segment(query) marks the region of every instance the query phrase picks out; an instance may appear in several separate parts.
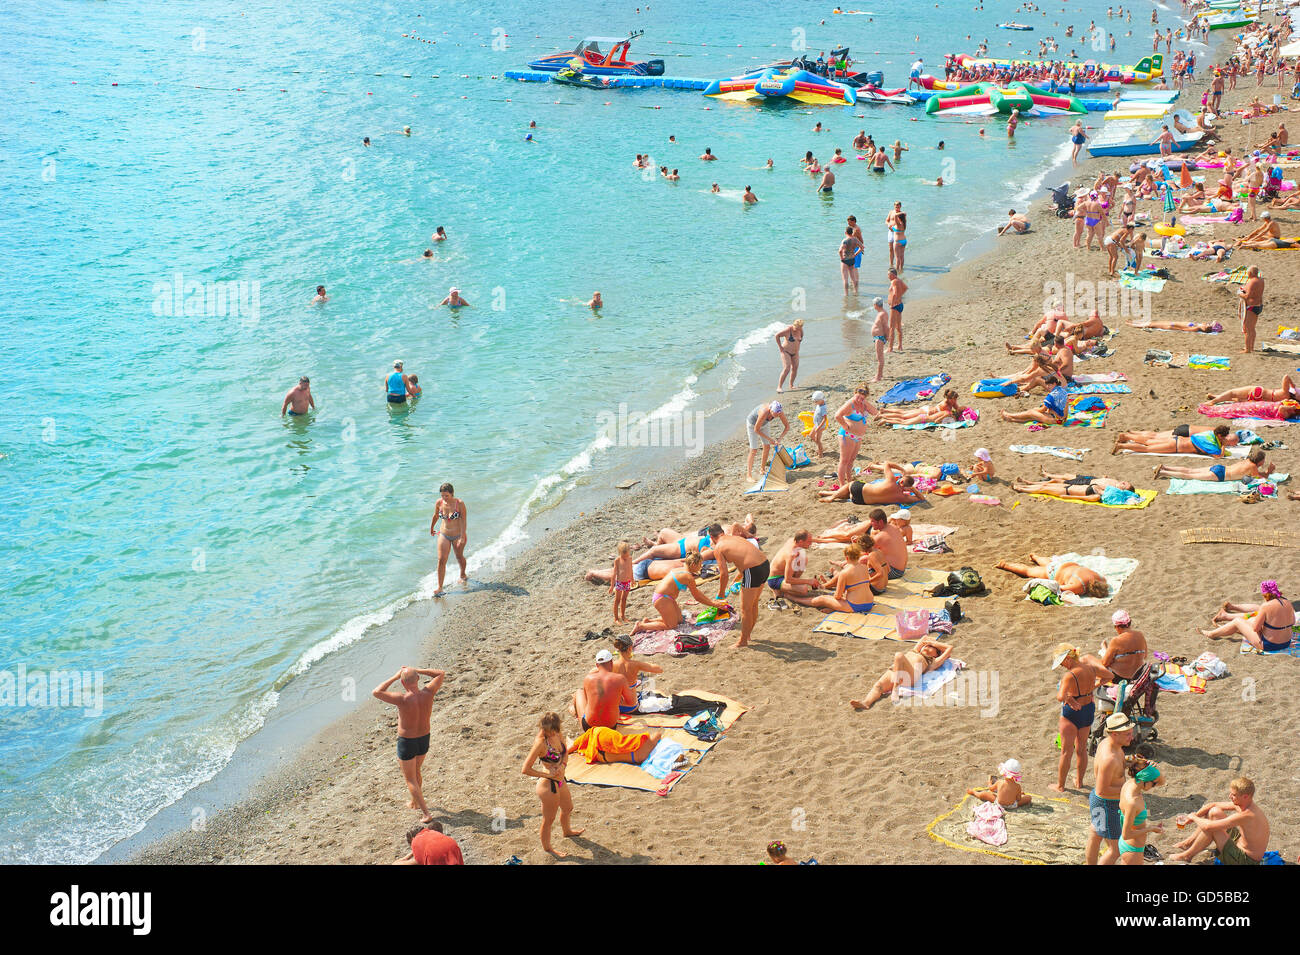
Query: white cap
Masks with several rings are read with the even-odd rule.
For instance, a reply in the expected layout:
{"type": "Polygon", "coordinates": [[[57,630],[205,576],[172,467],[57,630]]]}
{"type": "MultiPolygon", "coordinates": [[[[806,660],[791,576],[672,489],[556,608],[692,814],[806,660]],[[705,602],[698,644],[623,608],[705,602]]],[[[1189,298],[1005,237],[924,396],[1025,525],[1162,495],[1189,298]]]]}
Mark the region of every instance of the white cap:
{"type": "Polygon", "coordinates": [[[1260,213],[1262,218],[1271,218],[1271,213],[1266,210],[1260,213]]]}
{"type": "Polygon", "coordinates": [[[823,391],[815,391],[811,396],[811,400],[816,404],[822,403],[827,399],[823,391]]]}
{"type": "Polygon", "coordinates": [[[909,509],[900,507],[891,515],[891,519],[896,519],[910,522],[911,514],[909,509]]]}
{"type": "Polygon", "coordinates": [[[393,367],[396,369],[403,367],[403,360],[395,360],[393,363],[393,367]]]}
{"type": "Polygon", "coordinates": [[[599,650],[595,657],[595,663],[600,664],[607,663],[613,661],[613,656],[610,650],[606,649],[599,650]]]}

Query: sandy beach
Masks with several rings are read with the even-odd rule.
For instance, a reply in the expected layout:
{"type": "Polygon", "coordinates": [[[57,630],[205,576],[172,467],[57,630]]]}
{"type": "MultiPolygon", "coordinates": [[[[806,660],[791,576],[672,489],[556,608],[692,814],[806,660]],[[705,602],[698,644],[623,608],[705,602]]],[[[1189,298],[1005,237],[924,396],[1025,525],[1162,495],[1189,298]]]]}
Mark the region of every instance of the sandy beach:
{"type": "MultiPolygon", "coordinates": [[[[1296,355],[1243,354],[1235,287],[1202,282],[1212,262],[1146,259],[1172,275],[1164,290],[1151,296],[1151,318],[1223,323],[1218,336],[1117,327],[1112,357],[1079,362],[1079,372],[1123,371],[1130,386],[1101,428],[1055,428],[1033,433],[997,413],[1038,406],[1039,397],[972,399],[971,382],[1021,371],[1028,359],[1007,354],[1004,342],[1021,343],[1056,282],[1063,288],[1105,280],[1105,253],[1071,249],[1072,223],[1033,201],[1031,233],[997,239],[993,250],[947,275],[943,293],[907,303],[904,351],[889,356],[882,390],[895,380],[942,372],[981,418],[975,427],[941,433],[873,429],[857,459],[972,464],[975,448],[990,449],[998,477],[981,488],[1002,506],[933,495],[912,510],[914,523],[953,525],[952,555],[912,555],[912,566],[945,570],[974,566],[992,593],[961,601],[967,618],[953,633],[954,652],[990,691],[980,705],[912,707],[883,703],[867,713],[850,710],[903,645],[812,632],[822,615],[812,608],[773,610],[765,593],[750,649],[661,658],[660,691],[703,689],[752,707],[667,797],[626,789],[574,786],[574,824],[587,827],[582,838],[556,841],[578,862],[743,864],[760,861],[769,840],[785,840],[793,856],[825,863],[1006,863],[996,856],[960,851],[929,836],[926,829],[1009,756],[1021,760],[1026,791],[1044,797],[1056,771],[1057,675],[1050,670],[1051,649],[1063,640],[1095,653],[1116,609],[1126,608],[1154,650],[1191,659],[1210,649],[1231,671],[1202,693],[1161,694],[1158,753],[1168,782],[1147,799],[1153,819],[1166,820],[1226,795],[1232,777],[1250,775],[1272,824],[1271,847],[1292,860],[1300,849],[1300,827],[1290,809],[1300,797],[1291,742],[1300,732],[1294,658],[1241,655],[1236,640],[1208,641],[1197,632],[1225,600],[1254,600],[1261,580],[1275,577],[1288,597],[1297,589],[1294,547],[1181,543],[1180,531],[1214,526],[1261,534],[1294,526],[1295,501],[1242,502],[1234,495],[1169,496],[1150,472],[1161,459],[1108,453],[1119,430],[1219,423],[1195,413],[1208,392],[1257,383],[1271,388],[1300,362],[1296,355]],[[1044,607],[1024,600],[1021,580],[993,567],[1000,560],[1023,560],[1030,553],[1123,556],[1140,562],[1117,596],[1104,605],[1044,607]],[[1037,475],[1039,467],[1120,478],[1161,493],[1145,510],[1109,509],[1017,495],[1009,481],[1037,475]],[[1229,371],[1142,364],[1147,349],[1230,356],[1229,371]],[[1011,452],[1009,445],[1033,443],[1087,448],[1080,462],[1011,452]]],[[[515,595],[486,590],[459,597],[411,664],[449,672],[434,709],[425,791],[431,810],[473,864],[555,863],[538,845],[539,801],[520,769],[542,712],[560,711],[570,738],[578,734],[566,703],[606,641],[583,638],[613,624],[606,589],[583,581],[584,569],[606,565],[617,541],[753,515],[769,557],[797,530],[820,531],[863,506],[817,503],[817,482],[836,467],[831,455],[797,472],[790,492],[745,496],[743,409],[732,409],[737,433],[667,474],[638,485],[520,554],[497,578],[523,590],[515,595]]],[[[403,832],[414,822],[392,751],[396,717],[391,708],[367,699],[350,716],[322,730],[293,764],[265,779],[245,802],[210,819],[202,832],[180,832],[141,851],[135,861],[154,863],[389,863],[405,850],[403,832]]],[[[1300,256],[1238,251],[1230,265],[1258,265],[1267,284],[1259,343],[1295,321],[1300,256]]],[[[859,382],[874,377],[874,354],[859,353],[780,396],[790,411],[811,410],[810,392],[824,390],[832,413],[859,382]]],[[[1238,154],[1277,126],[1278,116],[1243,124],[1227,114],[1215,138],[1238,154]]],[[[1268,454],[1280,471],[1299,469],[1297,426],[1260,428],[1264,438],[1291,446],[1268,454]]],[[[1131,160],[1086,160],[1068,176],[1074,188],[1131,160]]],[[[1214,225],[1195,237],[1238,238],[1256,224],[1214,225]]],[[[1253,76],[1225,96],[1225,107],[1239,106],[1255,95],[1253,76]]],[[[809,267],[818,282],[837,283],[829,256],[809,267]]],[[[649,587],[631,594],[629,616],[649,613],[649,587]]],[[[1300,211],[1280,211],[1282,235],[1300,234],[1300,211]]],[[[824,572],[837,550],[812,550],[810,569],[824,572]]],[[[1190,107],[1206,83],[1203,67],[1179,104],[1190,107]]],[[[1160,202],[1146,199],[1137,208],[1159,222],[1160,202]]],[[[1167,853],[1174,843],[1173,826],[1153,843],[1167,853]]],[[[867,260],[863,273],[884,272],[888,263],[867,260]]],[[[1079,829],[1077,859],[1082,863],[1086,826],[1079,829]]],[[[989,136],[1004,136],[1003,123],[988,122],[989,136]]],[[[475,489],[459,488],[472,508],[475,489]]]]}

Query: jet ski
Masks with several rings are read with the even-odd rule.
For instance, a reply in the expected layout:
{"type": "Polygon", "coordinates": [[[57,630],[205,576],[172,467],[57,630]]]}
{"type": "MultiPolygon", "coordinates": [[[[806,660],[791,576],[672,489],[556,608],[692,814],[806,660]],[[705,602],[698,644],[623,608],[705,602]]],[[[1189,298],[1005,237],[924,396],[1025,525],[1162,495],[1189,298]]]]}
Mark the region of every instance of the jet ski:
{"type": "Polygon", "coordinates": [[[551,78],[552,82],[567,85],[603,90],[607,88],[607,80],[583,72],[580,61],[575,58],[570,64],[559,69],[551,78]]]}

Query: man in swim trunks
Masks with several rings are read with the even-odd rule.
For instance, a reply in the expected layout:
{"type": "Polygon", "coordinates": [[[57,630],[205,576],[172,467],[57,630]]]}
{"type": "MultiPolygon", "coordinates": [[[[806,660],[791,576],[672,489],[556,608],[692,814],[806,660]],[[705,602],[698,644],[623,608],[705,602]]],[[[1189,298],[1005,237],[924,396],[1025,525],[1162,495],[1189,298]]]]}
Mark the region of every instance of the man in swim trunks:
{"type": "Polygon", "coordinates": [[[636,707],[638,697],[629,686],[626,677],[613,669],[613,654],[607,649],[601,649],[595,656],[595,666],[585,677],[581,688],[576,691],[570,703],[570,713],[579,719],[583,732],[597,726],[616,728],[620,712],[619,705],[636,707]]]}
{"type": "Polygon", "coordinates": [[[889,158],[883,149],[877,149],[873,155],[870,162],[871,172],[882,174],[885,172],[885,165],[887,164],[891,170],[895,169],[893,162],[889,158]]]}
{"type": "Polygon", "coordinates": [[[308,376],[301,376],[298,383],[287,392],[282,403],[281,413],[283,417],[287,413],[293,416],[305,415],[310,410],[314,410],[314,399],[310,390],[310,381],[308,376]]]}
{"type": "Polygon", "coordinates": [[[858,267],[862,251],[862,243],[855,233],[856,223],[846,227],[845,235],[838,248],[837,255],[841,264],[841,270],[845,295],[849,293],[851,284],[853,293],[857,293],[859,280],[858,267]]]}
{"type": "MultiPolygon", "coordinates": [[[[1247,272],[1247,280],[1238,291],[1241,305],[1241,320],[1245,342],[1242,353],[1252,353],[1255,340],[1257,322],[1263,308],[1264,280],[1260,277],[1258,266],[1250,266],[1247,272]]],[[[1281,240],[1275,238],[1273,248],[1289,248],[1292,243],[1278,244],[1281,240]]],[[[1266,211],[1262,216],[1271,218],[1271,214],[1266,211]]],[[[1274,229],[1278,228],[1276,223],[1270,223],[1274,229]]]]}
{"type": "Polygon", "coordinates": [[[836,178],[833,172],[828,168],[824,172],[821,182],[818,189],[819,193],[829,194],[833,192],[833,188],[836,178]]]}
{"type": "Polygon", "coordinates": [[[1119,858],[1118,842],[1122,829],[1119,807],[1119,796],[1125,779],[1126,767],[1124,748],[1132,742],[1134,725],[1128,717],[1121,713],[1114,713],[1106,719],[1104,739],[1098,745],[1095,761],[1095,784],[1089,795],[1091,830],[1085,849],[1086,864],[1114,865],[1119,858]],[[1106,844],[1106,852],[1098,859],[1103,840],[1106,844]]]}
{"type": "Polygon", "coordinates": [[[1026,216],[1022,214],[1018,214],[1015,209],[1011,209],[1008,214],[1009,218],[1008,222],[998,230],[998,236],[1004,235],[1011,231],[1022,234],[1030,230],[1030,223],[1026,216]]]}
{"type": "Polygon", "coordinates": [[[1164,477],[1188,480],[1214,481],[1218,482],[1246,480],[1250,479],[1263,480],[1274,470],[1274,466],[1265,460],[1265,453],[1261,448],[1254,448],[1245,459],[1232,461],[1227,464],[1216,464],[1206,468],[1191,468],[1160,464],[1155,468],[1154,475],[1157,479],[1164,477]]]}
{"type": "Polygon", "coordinates": [[[874,546],[888,566],[888,579],[900,579],[906,571],[908,560],[908,552],[905,539],[901,531],[889,522],[885,510],[876,507],[868,514],[871,527],[870,535],[874,546]]]}
{"type": "Polygon", "coordinates": [[[874,482],[866,483],[855,479],[833,491],[818,491],[819,502],[826,503],[848,500],[857,505],[888,504],[911,504],[923,500],[923,494],[914,488],[914,478],[901,472],[901,466],[888,462],[882,462],[883,476],[874,482]]]}
{"type": "Polygon", "coordinates": [[[1189,862],[1198,854],[1214,845],[1216,858],[1224,865],[1259,865],[1268,849],[1270,827],[1263,811],[1254,801],[1255,785],[1251,779],[1243,776],[1231,781],[1229,800],[1225,802],[1208,802],[1188,817],[1197,831],[1175,847],[1184,850],[1170,856],[1170,861],[1189,862]]]}
{"type": "Polygon", "coordinates": [[[387,402],[391,404],[402,404],[406,402],[410,386],[408,377],[403,371],[403,362],[399,360],[393,362],[393,370],[385,376],[385,385],[387,402]]]}
{"type": "Polygon", "coordinates": [[[433,699],[443,684],[446,671],[403,666],[397,673],[372,691],[372,696],[396,707],[398,711],[397,756],[403,777],[410,793],[408,808],[421,810],[421,822],[430,822],[432,818],[425,801],[422,789],[422,765],[428,752],[430,739],[430,717],[433,699]],[[403,692],[390,691],[389,687],[396,681],[401,681],[403,692]],[[430,680],[421,687],[418,679],[423,675],[430,680]]]}
{"type": "Polygon", "coordinates": [[[438,585],[433,597],[442,596],[445,570],[449,553],[454,549],[461,571],[460,583],[467,583],[467,566],[464,551],[467,541],[467,508],[463,501],[455,497],[453,487],[449,482],[440,486],[440,498],[436,505],[430,528],[430,535],[437,538],[438,567],[437,571],[438,585]],[[440,519],[443,523],[441,531],[434,531],[440,519]]]}
{"type": "Polygon", "coordinates": [[[729,582],[730,567],[734,566],[740,577],[740,609],[741,631],[739,639],[733,648],[742,648],[748,646],[756,618],[759,598],[763,587],[771,574],[770,563],[757,544],[746,538],[735,534],[733,529],[715,540],[713,549],[720,571],[718,599],[724,598],[729,582]]]}
{"type": "Polygon", "coordinates": [[[887,350],[891,352],[902,349],[902,317],[904,306],[903,297],[908,290],[908,285],[899,278],[897,270],[891,268],[888,273],[889,283],[887,298],[890,314],[889,346],[887,350]],[[897,346],[893,343],[897,337],[897,346]]]}
{"type": "MultiPolygon", "coordinates": [[[[745,185],[742,197],[743,202],[747,204],[757,203],[759,201],[749,185],[745,185]]],[[[828,188],[824,191],[830,191],[828,188]]]]}
{"type": "Polygon", "coordinates": [[[810,591],[819,588],[815,580],[801,576],[807,567],[807,550],[813,542],[811,531],[801,530],[783,544],[771,561],[770,573],[765,583],[778,596],[807,596],[810,591]]]}
{"type": "Polygon", "coordinates": [[[715,161],[719,158],[711,152],[711,148],[706,148],[703,154],[699,158],[703,161],[715,161]]]}

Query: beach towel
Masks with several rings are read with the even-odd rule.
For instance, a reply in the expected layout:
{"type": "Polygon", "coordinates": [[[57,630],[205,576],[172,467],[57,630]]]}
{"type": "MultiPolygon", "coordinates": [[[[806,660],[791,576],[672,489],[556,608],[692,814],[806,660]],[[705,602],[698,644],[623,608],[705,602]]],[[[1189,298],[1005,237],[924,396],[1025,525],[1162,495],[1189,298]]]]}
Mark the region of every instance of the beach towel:
{"type": "Polygon", "coordinates": [[[935,423],[897,424],[892,424],[892,429],[897,430],[959,429],[973,426],[976,422],[975,420],[963,419],[958,421],[935,423]]]}
{"type": "Polygon", "coordinates": [[[1230,358],[1226,356],[1189,355],[1188,368],[1199,370],[1226,370],[1230,368],[1230,358]]]}
{"type": "Polygon", "coordinates": [[[1162,292],[1167,279],[1146,275],[1137,276],[1123,271],[1120,276],[1120,286],[1125,288],[1154,293],[1162,292]]]}
{"type": "MultiPolygon", "coordinates": [[[[718,693],[696,689],[689,689],[673,695],[680,697],[697,697],[703,700],[724,703],[724,709],[718,714],[718,720],[724,731],[751,708],[741,703],[718,693]]],[[[639,713],[621,714],[619,720],[620,728],[633,722],[642,727],[661,728],[681,728],[694,714],[639,713]]]]}
{"type": "MultiPolygon", "coordinates": [[[[946,544],[946,538],[957,531],[957,528],[943,525],[912,523],[913,540],[909,548],[914,553],[935,553],[937,545],[946,544]]],[[[946,549],[951,551],[950,546],[946,549]]]]}
{"type": "Polygon", "coordinates": [[[878,400],[879,405],[897,404],[921,400],[932,396],[951,380],[949,375],[941,373],[898,382],[882,395],[878,400]]]}
{"type": "Polygon", "coordinates": [[[1004,812],[1003,819],[1007,834],[1006,842],[994,848],[969,834],[968,824],[976,804],[989,805],[971,796],[964,796],[956,806],[930,823],[925,831],[932,839],[951,848],[990,855],[1025,864],[1056,865],[1080,865],[1084,860],[1081,833],[1086,834],[1091,823],[1087,800],[1069,796],[1048,798],[1032,793],[1032,804],[1004,812]]]}
{"type": "Polygon", "coordinates": [[[1118,509],[1144,509],[1157,497],[1157,490],[1150,490],[1136,489],[1138,500],[1126,503],[1107,503],[1103,501],[1088,501],[1078,497],[1060,497],[1044,494],[1030,494],[1030,497],[1037,498],[1118,509]]]}
{"type": "Polygon", "coordinates": [[[926,698],[931,697],[947,684],[955,680],[958,671],[965,668],[965,664],[961,661],[950,658],[942,666],[923,674],[919,685],[914,687],[900,687],[899,692],[899,698],[896,703],[901,703],[903,699],[916,698],[926,698]]]}
{"type": "Polygon", "coordinates": [[[1248,278],[1246,266],[1240,266],[1230,269],[1213,271],[1203,276],[1203,280],[1212,283],[1244,284],[1248,278]]]}
{"type": "Polygon", "coordinates": [[[731,615],[726,618],[698,628],[685,619],[679,629],[643,632],[634,636],[634,652],[646,655],[665,653],[670,655],[681,656],[675,649],[676,642],[680,637],[687,636],[706,639],[712,649],[722,639],[726,632],[736,627],[739,621],[738,615],[731,615]]]}
{"type": "Polygon", "coordinates": [[[980,801],[975,807],[970,821],[967,826],[967,834],[976,840],[995,847],[1005,845],[1008,840],[1008,833],[1004,817],[1006,813],[1000,806],[993,802],[980,801]]]}
{"type": "MultiPolygon", "coordinates": [[[[576,784],[606,786],[648,791],[665,797],[679,781],[696,766],[723,737],[711,743],[697,739],[679,728],[664,729],[663,740],[670,740],[682,746],[690,760],[688,764],[668,773],[663,779],[657,778],[640,766],[629,763],[588,764],[582,759],[571,758],[566,765],[566,780],[576,784]]],[[[636,733],[652,726],[663,725],[650,721],[669,719],[661,715],[651,716],[632,714],[628,723],[620,722],[620,731],[636,733]]],[[[718,721],[726,731],[747,709],[741,705],[728,700],[728,707],[718,715],[718,721]]],[[[708,698],[723,699],[716,695],[697,690],[690,690],[687,694],[708,698]]]]}
{"type": "Polygon", "coordinates": [[[1295,355],[1300,354],[1300,342],[1278,340],[1280,341],[1267,342],[1262,345],[1262,350],[1269,353],[1295,355]]]}
{"type": "Polygon", "coordinates": [[[1104,427],[1108,412],[1118,405],[1118,400],[1108,401],[1096,395],[1069,396],[1068,403],[1069,410],[1064,422],[1065,427],[1104,427]]]}
{"type": "Polygon", "coordinates": [[[650,755],[641,765],[642,770],[657,779],[663,780],[672,772],[680,757],[687,753],[686,747],[674,740],[665,738],[660,740],[650,755]]]}
{"type": "Polygon", "coordinates": [[[1292,627],[1293,634],[1290,646],[1286,649],[1270,651],[1261,651],[1255,648],[1244,639],[1241,642],[1240,650],[1242,654],[1265,655],[1273,656],[1284,655],[1300,659],[1300,627],[1292,627]]]}
{"type": "Polygon", "coordinates": [[[1131,388],[1127,384],[1115,382],[1099,382],[1082,384],[1072,383],[1067,388],[1067,392],[1071,395],[1116,394],[1131,394],[1131,388]]]}
{"type": "Polygon", "coordinates": [[[1057,446],[1027,445],[1011,445],[1009,450],[1023,454],[1047,454],[1068,460],[1081,461],[1084,454],[1088,449],[1079,449],[1057,446]]]}
{"type": "Polygon", "coordinates": [[[1289,474],[1282,472],[1275,472],[1269,476],[1268,482],[1255,480],[1247,481],[1230,481],[1224,482],[1171,478],[1166,493],[1172,495],[1222,494],[1241,495],[1264,483],[1281,483],[1289,480],[1289,474]]]}
{"type": "Polygon", "coordinates": [[[1235,419],[1256,418],[1274,420],[1295,420],[1281,418],[1281,402],[1273,401],[1241,401],[1232,403],[1212,405],[1204,402],[1198,406],[1198,412],[1204,416],[1235,419]]]}
{"type": "Polygon", "coordinates": [[[888,581],[887,592],[876,597],[872,611],[867,614],[836,612],[825,615],[812,631],[875,640],[886,639],[899,640],[896,615],[901,610],[924,609],[937,612],[944,608],[945,598],[925,596],[923,592],[947,581],[948,571],[909,567],[902,578],[888,581]]]}
{"type": "Polygon", "coordinates": [[[1127,377],[1124,373],[1117,371],[1109,371],[1111,372],[1076,374],[1072,380],[1078,384],[1090,384],[1127,381],[1127,377]]]}
{"type": "Polygon", "coordinates": [[[1191,224],[1205,224],[1228,223],[1230,220],[1227,214],[1221,215],[1190,215],[1179,217],[1179,223],[1184,225],[1191,224]]]}

